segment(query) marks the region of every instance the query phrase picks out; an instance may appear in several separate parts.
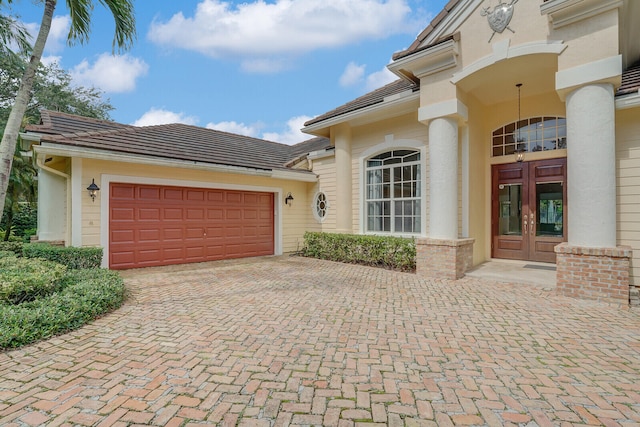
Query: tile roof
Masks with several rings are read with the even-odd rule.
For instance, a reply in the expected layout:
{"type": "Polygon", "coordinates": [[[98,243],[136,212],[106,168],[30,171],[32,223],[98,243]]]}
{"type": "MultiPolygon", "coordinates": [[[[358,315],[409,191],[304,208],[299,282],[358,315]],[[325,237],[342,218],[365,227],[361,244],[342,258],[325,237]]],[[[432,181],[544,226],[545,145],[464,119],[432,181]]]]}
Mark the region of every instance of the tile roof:
{"type": "Polygon", "coordinates": [[[330,145],[327,138],[315,138],[293,146],[230,133],[183,124],[169,124],[139,127],[101,121],[55,112],[46,112],[44,116],[51,122],[27,128],[33,132],[50,132],[42,136],[41,141],[47,143],[53,143],[67,146],[162,158],[264,170],[289,170],[284,165],[294,158],[330,145]],[[76,129],[75,131],[58,134],[53,134],[51,129],[62,130],[76,129]],[[95,131],[93,125],[104,128],[95,131]]]}
{"type": "Polygon", "coordinates": [[[626,70],[622,75],[622,82],[616,93],[616,96],[619,96],[631,93],[637,93],[640,89],[640,60],[626,70]]]}
{"type": "Polygon", "coordinates": [[[58,134],[71,133],[81,131],[92,131],[118,129],[129,128],[134,126],[109,121],[90,118],[55,111],[41,110],[41,124],[35,125],[27,125],[26,130],[43,134],[58,134]]]}
{"type": "Polygon", "coordinates": [[[378,104],[383,102],[386,97],[410,90],[414,92],[419,91],[419,86],[403,79],[399,79],[391,83],[364,95],[339,107],[306,122],[304,125],[307,126],[315,124],[331,118],[340,116],[347,113],[355,111],[378,104]]]}

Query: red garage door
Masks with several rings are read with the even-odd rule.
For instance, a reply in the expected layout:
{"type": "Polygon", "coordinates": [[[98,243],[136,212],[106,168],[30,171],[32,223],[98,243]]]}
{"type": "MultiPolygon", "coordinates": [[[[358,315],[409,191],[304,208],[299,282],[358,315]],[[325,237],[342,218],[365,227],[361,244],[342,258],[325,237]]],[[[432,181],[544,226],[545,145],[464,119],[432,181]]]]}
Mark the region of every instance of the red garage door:
{"type": "Polygon", "coordinates": [[[119,269],[176,264],[274,254],[274,198],[273,193],[113,183],[110,186],[109,252],[110,268],[119,269]]]}

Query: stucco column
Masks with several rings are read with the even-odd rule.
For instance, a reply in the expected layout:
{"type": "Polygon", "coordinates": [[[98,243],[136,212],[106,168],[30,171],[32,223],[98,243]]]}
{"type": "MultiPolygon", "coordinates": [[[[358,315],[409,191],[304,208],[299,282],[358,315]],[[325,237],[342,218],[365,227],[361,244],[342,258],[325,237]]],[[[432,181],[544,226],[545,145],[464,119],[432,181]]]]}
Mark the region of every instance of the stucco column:
{"type": "Polygon", "coordinates": [[[429,124],[429,173],[430,203],[429,236],[434,239],[443,239],[452,240],[458,238],[458,123],[455,118],[447,117],[442,117],[432,120],[429,124]]]}
{"type": "Polygon", "coordinates": [[[568,212],[568,241],[569,245],[592,247],[616,247],[616,239],[615,122],[614,85],[606,83],[586,85],[572,91],[566,98],[567,126],[567,195],[569,203],[568,212]]]}
{"type": "Polygon", "coordinates": [[[332,129],[332,135],[335,147],[336,185],[336,231],[342,233],[353,233],[352,210],[352,165],[351,144],[352,138],[350,125],[345,124],[341,124],[332,129]]]}

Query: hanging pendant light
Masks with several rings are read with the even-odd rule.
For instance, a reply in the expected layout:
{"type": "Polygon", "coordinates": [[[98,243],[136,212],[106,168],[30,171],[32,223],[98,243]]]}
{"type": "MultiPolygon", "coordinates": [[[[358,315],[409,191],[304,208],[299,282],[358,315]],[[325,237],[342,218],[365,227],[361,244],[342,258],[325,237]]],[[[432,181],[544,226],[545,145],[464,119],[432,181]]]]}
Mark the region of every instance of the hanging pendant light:
{"type": "Polygon", "coordinates": [[[515,149],[514,154],[516,162],[524,162],[525,153],[527,150],[525,145],[524,140],[521,136],[521,130],[520,126],[521,116],[521,91],[522,83],[516,84],[518,95],[518,120],[516,124],[517,133],[515,149]]]}

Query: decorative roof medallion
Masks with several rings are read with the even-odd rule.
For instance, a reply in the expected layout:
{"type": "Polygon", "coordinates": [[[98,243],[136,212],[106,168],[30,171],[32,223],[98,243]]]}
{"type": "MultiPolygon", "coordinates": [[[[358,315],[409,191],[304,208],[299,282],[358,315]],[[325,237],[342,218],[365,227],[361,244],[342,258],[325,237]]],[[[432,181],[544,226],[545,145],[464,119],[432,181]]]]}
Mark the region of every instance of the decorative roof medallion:
{"type": "Polygon", "coordinates": [[[501,2],[490,11],[491,7],[482,8],[481,12],[481,16],[487,16],[488,23],[493,32],[488,42],[491,42],[496,33],[502,33],[506,28],[513,33],[516,33],[508,26],[512,18],[515,4],[519,0],[511,0],[509,3],[505,2],[501,2]]]}

